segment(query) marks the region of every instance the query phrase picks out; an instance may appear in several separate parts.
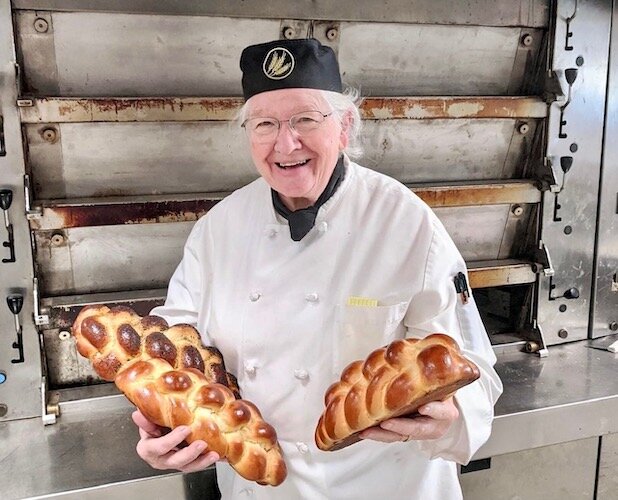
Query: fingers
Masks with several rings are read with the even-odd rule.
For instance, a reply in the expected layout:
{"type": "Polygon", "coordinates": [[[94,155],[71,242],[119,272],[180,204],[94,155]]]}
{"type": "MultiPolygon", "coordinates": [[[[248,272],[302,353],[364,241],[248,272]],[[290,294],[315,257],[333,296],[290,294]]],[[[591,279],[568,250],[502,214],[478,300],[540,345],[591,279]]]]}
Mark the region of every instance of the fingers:
{"type": "Polygon", "coordinates": [[[161,460],[167,469],[175,469],[184,472],[193,472],[201,470],[213,464],[219,459],[219,455],[213,451],[203,454],[208,445],[203,441],[195,441],[188,446],[178,451],[171,451],[162,457],[161,460]]]}
{"type": "Polygon", "coordinates": [[[164,436],[158,437],[153,437],[146,431],[140,427],[140,434],[141,438],[136,447],[138,455],[152,467],[160,470],[173,469],[185,472],[192,472],[202,470],[216,462],[221,457],[215,452],[204,453],[208,444],[201,440],[196,441],[181,449],[177,447],[184,441],[190,432],[189,428],[185,426],[180,426],[164,436]]]}
{"type": "Polygon", "coordinates": [[[399,435],[401,440],[408,439],[418,440],[435,439],[443,436],[450,426],[450,422],[438,420],[424,416],[419,416],[412,418],[396,418],[387,420],[379,424],[381,428],[399,435]]]}
{"type": "Polygon", "coordinates": [[[418,408],[418,413],[425,416],[430,417],[434,419],[452,422],[459,417],[459,411],[452,397],[442,402],[431,402],[418,408]]]}
{"type": "Polygon", "coordinates": [[[140,435],[142,438],[138,444],[138,453],[143,458],[148,461],[148,459],[156,459],[176,449],[189,434],[191,430],[186,426],[179,426],[164,436],[158,437],[152,437],[147,432],[140,429],[140,435]],[[147,435],[143,436],[142,432],[143,432],[147,435]]]}
{"type": "Polygon", "coordinates": [[[198,440],[180,449],[179,448],[191,432],[190,428],[186,426],[180,426],[165,434],[166,428],[160,427],[149,420],[138,410],[132,413],[132,418],[139,430],[140,440],[135,448],[139,456],[153,468],[162,470],[173,469],[185,472],[192,472],[205,469],[221,458],[215,451],[206,453],[207,445],[204,441],[198,440]]]}
{"type": "Polygon", "coordinates": [[[419,415],[414,417],[402,417],[389,419],[381,423],[378,427],[374,427],[360,434],[362,439],[371,439],[384,442],[406,441],[411,439],[416,440],[422,440],[437,439],[443,437],[449,429],[454,421],[459,417],[459,411],[452,397],[444,401],[432,402],[422,406],[418,410],[419,415]]]}
{"type": "Polygon", "coordinates": [[[138,410],[137,410],[132,413],[132,419],[137,426],[140,430],[140,436],[143,437],[143,432],[144,432],[153,437],[157,437],[162,435],[162,428],[150,421],[138,410]]]}
{"type": "Polygon", "coordinates": [[[399,441],[402,441],[407,437],[400,434],[383,429],[380,427],[373,427],[362,432],[359,436],[363,439],[368,439],[387,443],[391,443],[399,441]]]}

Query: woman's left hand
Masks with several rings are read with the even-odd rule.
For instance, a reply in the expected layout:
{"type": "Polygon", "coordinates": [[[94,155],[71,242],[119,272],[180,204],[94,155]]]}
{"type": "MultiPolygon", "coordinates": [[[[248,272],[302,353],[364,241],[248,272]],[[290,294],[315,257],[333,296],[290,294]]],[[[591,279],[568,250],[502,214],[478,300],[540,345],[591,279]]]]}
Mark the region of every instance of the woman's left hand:
{"type": "Polygon", "coordinates": [[[379,425],[365,430],[359,435],[363,439],[368,439],[390,443],[400,441],[437,439],[445,435],[454,421],[458,418],[459,412],[452,397],[442,402],[431,402],[422,406],[417,410],[420,415],[412,417],[399,417],[386,420],[379,425]]]}

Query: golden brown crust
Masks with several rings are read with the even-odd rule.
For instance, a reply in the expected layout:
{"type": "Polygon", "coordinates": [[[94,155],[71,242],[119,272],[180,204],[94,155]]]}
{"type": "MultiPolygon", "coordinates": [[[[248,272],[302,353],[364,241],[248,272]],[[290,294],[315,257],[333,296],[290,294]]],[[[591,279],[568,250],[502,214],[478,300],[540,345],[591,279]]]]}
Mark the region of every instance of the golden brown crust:
{"type": "Polygon", "coordinates": [[[455,391],[479,378],[480,372],[476,365],[462,356],[456,341],[447,335],[435,333],[421,340],[415,339],[396,340],[387,346],[372,352],[366,359],[352,362],[343,370],[340,380],[329,387],[325,395],[325,409],[316,427],[315,440],[318,447],[325,451],[337,450],[359,441],[359,433],[390,418],[413,414],[421,406],[431,401],[443,400],[452,395],[455,391]]]}
{"type": "Polygon", "coordinates": [[[170,327],[164,319],[156,316],[139,317],[131,308],[124,306],[117,306],[111,309],[104,305],[83,307],[73,324],[73,331],[78,351],[81,355],[90,359],[97,374],[105,380],[113,381],[119,370],[128,363],[153,358],[164,359],[175,368],[194,368],[204,373],[210,381],[226,385],[240,398],[237,382],[233,375],[227,373],[221,353],[214,347],[206,347],[202,345],[200,336],[195,328],[187,324],[178,324],[170,327]]]}
{"type": "Polygon", "coordinates": [[[153,316],[141,317],[127,307],[88,306],[81,311],[73,324],[73,333],[79,354],[90,359],[96,372],[105,380],[114,380],[117,386],[149,420],[161,426],[172,428],[182,425],[191,427],[188,443],[201,439],[208,443],[207,451],[215,451],[246,479],[275,486],[283,482],[287,473],[275,430],[264,421],[257,407],[250,402],[240,399],[236,377],[226,372],[221,353],[215,347],[203,347],[198,331],[189,325],[182,324],[169,327],[164,319],[153,316]]]}
{"type": "Polygon", "coordinates": [[[118,373],[115,382],[118,387],[142,412],[151,421],[161,426],[174,428],[180,425],[190,426],[191,432],[185,440],[189,443],[201,439],[208,443],[208,451],[213,451],[226,458],[232,467],[247,479],[275,486],[285,480],[286,468],[274,429],[264,421],[258,409],[248,401],[236,399],[231,390],[223,385],[209,382],[205,375],[193,368],[174,370],[164,359],[155,358],[136,362],[118,373]]]}

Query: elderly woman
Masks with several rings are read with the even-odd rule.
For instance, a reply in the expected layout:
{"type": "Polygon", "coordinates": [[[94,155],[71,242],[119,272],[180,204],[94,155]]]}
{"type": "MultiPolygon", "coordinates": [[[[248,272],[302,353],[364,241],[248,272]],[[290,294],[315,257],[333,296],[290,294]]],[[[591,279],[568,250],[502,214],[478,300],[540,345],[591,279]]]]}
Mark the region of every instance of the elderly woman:
{"type": "Polygon", "coordinates": [[[165,317],[170,324],[191,323],[202,333],[204,343],[220,348],[229,370],[237,374],[244,397],[256,403],[266,419],[275,427],[288,466],[288,479],[276,488],[246,482],[200,440],[178,449],[189,430],[180,426],[165,436],[138,412],[133,415],[142,436],[137,448],[140,456],[155,468],[197,471],[216,463],[222,498],[312,499],[461,499],[455,463],[466,463],[489,436],[495,402],[503,388],[493,368],[495,358],[473,299],[462,300],[453,279],[466,271],[464,261],[440,222],[428,207],[399,182],[353,163],[346,153],[358,138],[361,118],[352,98],[344,93],[334,52],[313,39],[279,40],[246,48],[241,58],[245,104],[241,114],[255,166],[261,177],[223,200],[196,224],[186,244],[183,259],[171,280],[166,303],[151,313],[165,317]],[[446,401],[425,404],[414,418],[394,418],[362,433],[362,442],[335,452],[319,451],[312,437],[323,406],[324,392],[347,364],[400,337],[425,337],[433,332],[445,332],[458,342],[466,356],[480,366],[481,378],[446,401]]]}

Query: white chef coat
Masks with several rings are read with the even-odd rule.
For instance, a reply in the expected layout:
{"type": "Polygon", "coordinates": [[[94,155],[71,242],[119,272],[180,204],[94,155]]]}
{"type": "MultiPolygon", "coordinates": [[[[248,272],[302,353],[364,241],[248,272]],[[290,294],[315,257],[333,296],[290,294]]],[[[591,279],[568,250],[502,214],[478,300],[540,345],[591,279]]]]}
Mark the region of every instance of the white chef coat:
{"type": "Polygon", "coordinates": [[[315,226],[300,242],[291,241],[288,223],[274,211],[268,184],[261,178],[230,195],[197,222],[187,241],[182,261],[170,281],[166,303],[151,312],[167,319],[170,324],[185,322],[197,327],[206,345],[215,345],[223,353],[227,369],[237,375],[243,397],[257,404],[266,420],[276,429],[288,469],[288,477],[280,487],[262,486],[243,479],[225,463],[217,463],[218,480],[223,499],[400,499],[445,500],[462,498],[454,461],[465,463],[488,438],[493,417],[493,407],[503,388],[493,366],[495,358],[473,299],[464,305],[452,282],[457,272],[466,272],[463,259],[435,214],[403,185],[393,179],[346,160],[346,176],[332,197],[319,209],[315,226]],[[314,429],[324,406],[324,391],[339,377],[344,366],[399,337],[424,337],[433,332],[445,332],[457,340],[465,354],[479,366],[482,378],[457,392],[455,399],[461,415],[445,436],[437,440],[384,443],[366,440],[336,452],[319,451],[314,442],[314,429]],[[377,299],[377,307],[347,306],[349,297],[377,299]]]}

